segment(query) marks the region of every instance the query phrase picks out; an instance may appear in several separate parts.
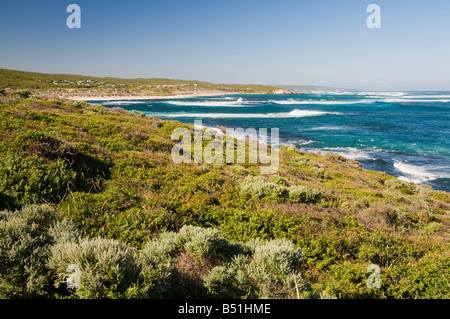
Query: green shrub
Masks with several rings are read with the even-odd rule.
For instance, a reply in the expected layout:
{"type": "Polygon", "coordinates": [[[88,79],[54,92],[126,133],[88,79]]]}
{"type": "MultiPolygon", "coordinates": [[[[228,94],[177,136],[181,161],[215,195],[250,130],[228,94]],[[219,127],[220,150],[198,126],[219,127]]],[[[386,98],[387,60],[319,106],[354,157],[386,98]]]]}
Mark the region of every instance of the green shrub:
{"type": "Polygon", "coordinates": [[[88,106],[88,103],[87,103],[83,101],[79,101],[69,100],[64,103],[65,106],[73,108],[80,109],[88,106]]]}
{"type": "Polygon", "coordinates": [[[325,285],[326,292],[339,298],[380,298],[411,299],[448,299],[450,296],[450,286],[448,280],[450,276],[450,257],[434,253],[430,253],[417,261],[407,263],[400,261],[389,267],[381,267],[380,272],[381,283],[380,288],[374,288],[370,289],[367,285],[368,276],[367,269],[369,262],[361,263],[344,262],[343,264],[332,266],[328,274],[328,279],[325,285]]]}
{"type": "Polygon", "coordinates": [[[270,180],[276,184],[280,186],[283,186],[288,187],[289,185],[287,181],[283,178],[277,175],[270,175],[270,180]]]}
{"type": "Polygon", "coordinates": [[[323,179],[331,179],[331,177],[329,173],[327,171],[320,167],[313,167],[312,169],[312,173],[317,177],[323,179]]]}
{"type": "MultiPolygon", "coordinates": [[[[383,290],[380,288],[369,288],[367,284],[367,280],[371,273],[367,273],[367,268],[370,263],[359,263],[345,262],[341,264],[332,266],[328,273],[327,281],[325,285],[325,292],[331,296],[335,296],[339,299],[370,298],[378,297],[379,298],[383,296],[383,290]]],[[[382,287],[386,285],[385,278],[386,278],[384,269],[381,269],[381,285],[382,287]]]]}
{"type": "Polygon", "coordinates": [[[245,176],[249,174],[249,171],[244,167],[238,164],[237,164],[230,166],[230,169],[234,174],[242,176],[245,176]]]}
{"type": "Polygon", "coordinates": [[[319,203],[324,197],[324,195],[319,191],[310,187],[301,185],[299,186],[293,186],[289,188],[289,201],[295,203],[319,203]]]}
{"type": "Polygon", "coordinates": [[[388,269],[385,276],[389,282],[384,287],[387,296],[391,298],[426,299],[450,299],[450,257],[445,255],[433,253],[429,253],[418,261],[412,262],[407,264],[403,263],[388,269]]]}
{"type": "Polygon", "coordinates": [[[6,209],[10,210],[16,207],[14,199],[10,196],[1,192],[0,193],[0,210],[4,210],[6,209]]]}
{"type": "Polygon", "coordinates": [[[56,203],[60,201],[66,194],[71,184],[75,179],[75,173],[68,168],[65,162],[61,159],[48,163],[40,159],[33,157],[25,159],[13,155],[0,160],[0,191],[14,199],[15,205],[34,204],[38,204],[43,202],[56,203]]]}
{"type": "Polygon", "coordinates": [[[415,187],[412,185],[404,181],[397,179],[389,179],[391,180],[386,180],[384,183],[386,187],[393,190],[397,190],[404,194],[408,194],[409,195],[414,194],[415,187]]]}
{"type": "Polygon", "coordinates": [[[443,225],[437,222],[430,222],[425,228],[425,232],[428,234],[433,234],[439,232],[443,227],[443,225]]]}
{"type": "Polygon", "coordinates": [[[136,189],[129,187],[125,187],[118,184],[111,184],[107,180],[104,185],[105,189],[103,192],[93,193],[74,192],[70,197],[66,197],[59,206],[64,215],[69,219],[73,221],[78,228],[86,235],[93,237],[104,236],[124,241],[136,246],[139,244],[137,239],[142,239],[149,232],[140,233],[142,223],[150,223],[156,216],[149,214],[141,214],[139,209],[136,207],[140,199],[137,195],[136,189]]]}
{"type": "Polygon", "coordinates": [[[299,149],[295,146],[293,145],[288,146],[287,148],[283,149],[284,151],[291,152],[299,154],[300,153],[299,149]]]}
{"type": "Polygon", "coordinates": [[[108,109],[100,105],[96,105],[88,104],[89,105],[85,106],[85,113],[88,114],[101,114],[99,115],[111,114],[112,112],[108,109]]]}
{"type": "Polygon", "coordinates": [[[27,98],[31,96],[31,93],[29,91],[25,90],[19,90],[21,91],[16,91],[11,94],[14,95],[18,96],[22,98],[27,98]]]}

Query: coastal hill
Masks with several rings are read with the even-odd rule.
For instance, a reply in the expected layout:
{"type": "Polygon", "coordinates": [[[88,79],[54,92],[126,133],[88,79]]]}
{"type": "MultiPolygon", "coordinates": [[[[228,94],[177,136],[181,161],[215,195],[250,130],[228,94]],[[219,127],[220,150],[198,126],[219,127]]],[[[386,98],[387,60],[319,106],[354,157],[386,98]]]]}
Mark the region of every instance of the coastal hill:
{"type": "MultiPolygon", "coordinates": [[[[365,170],[357,161],[346,159],[334,153],[303,152],[293,147],[281,147],[279,171],[273,175],[260,175],[260,164],[219,164],[173,163],[170,154],[176,142],[170,138],[174,129],[183,127],[193,131],[192,125],[150,117],[116,107],[110,108],[58,97],[47,98],[65,90],[95,90],[105,89],[74,82],[90,80],[82,77],[42,75],[3,70],[0,79],[0,298],[380,298],[450,298],[450,194],[427,186],[408,183],[381,172],[365,170]],[[69,271],[78,268],[81,278],[77,289],[67,289],[69,271]]],[[[136,85],[162,85],[167,80],[132,80],[123,83],[105,79],[90,78],[98,84],[124,85],[133,95],[136,85]]],[[[177,83],[209,87],[205,83],[177,83]]]]}
{"type": "Polygon", "coordinates": [[[32,92],[39,92],[40,96],[69,98],[104,97],[131,97],[203,94],[245,93],[278,94],[299,94],[295,91],[277,87],[250,84],[246,85],[242,84],[215,84],[207,82],[183,80],[154,78],[148,79],[139,78],[135,79],[128,79],[107,77],[103,78],[79,75],[61,74],[50,74],[20,71],[4,69],[0,69],[0,88],[9,88],[13,89],[24,88],[28,89],[32,92]]]}

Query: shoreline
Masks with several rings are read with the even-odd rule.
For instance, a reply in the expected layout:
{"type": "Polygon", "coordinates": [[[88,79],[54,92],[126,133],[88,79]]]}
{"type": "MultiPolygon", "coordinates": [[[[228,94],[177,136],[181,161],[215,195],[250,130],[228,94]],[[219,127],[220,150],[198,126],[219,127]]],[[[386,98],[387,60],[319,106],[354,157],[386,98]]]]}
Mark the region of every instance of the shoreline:
{"type": "Polygon", "coordinates": [[[127,96],[94,96],[90,97],[74,96],[65,97],[66,99],[80,101],[105,101],[126,100],[145,100],[168,99],[178,99],[196,97],[227,95],[246,94],[257,94],[255,93],[241,93],[237,92],[233,93],[213,92],[208,93],[193,93],[187,94],[165,95],[159,95],[127,96]]]}

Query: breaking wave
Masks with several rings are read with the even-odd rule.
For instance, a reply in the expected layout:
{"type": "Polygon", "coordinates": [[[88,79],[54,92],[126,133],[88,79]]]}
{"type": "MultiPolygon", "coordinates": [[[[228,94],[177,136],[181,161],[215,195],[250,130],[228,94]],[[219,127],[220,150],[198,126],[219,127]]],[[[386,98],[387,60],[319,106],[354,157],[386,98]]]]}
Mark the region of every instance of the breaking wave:
{"type": "Polygon", "coordinates": [[[161,113],[145,112],[146,115],[158,117],[181,118],[297,118],[315,116],[319,116],[331,114],[338,115],[342,115],[342,113],[336,112],[315,111],[309,110],[305,110],[295,109],[289,112],[269,113],[191,113],[183,112],[165,113],[161,113]]]}

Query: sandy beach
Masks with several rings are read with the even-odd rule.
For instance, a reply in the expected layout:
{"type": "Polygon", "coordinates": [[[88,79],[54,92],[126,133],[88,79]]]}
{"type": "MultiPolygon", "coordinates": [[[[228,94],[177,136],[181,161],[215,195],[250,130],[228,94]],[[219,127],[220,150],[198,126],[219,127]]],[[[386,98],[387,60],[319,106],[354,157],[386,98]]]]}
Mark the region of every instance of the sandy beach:
{"type": "Polygon", "coordinates": [[[90,101],[103,101],[126,100],[140,100],[163,99],[178,99],[194,97],[205,96],[228,95],[240,94],[238,93],[226,93],[218,91],[217,92],[199,93],[180,94],[168,95],[144,95],[140,96],[136,95],[132,96],[70,96],[64,97],[71,100],[90,101]]]}

